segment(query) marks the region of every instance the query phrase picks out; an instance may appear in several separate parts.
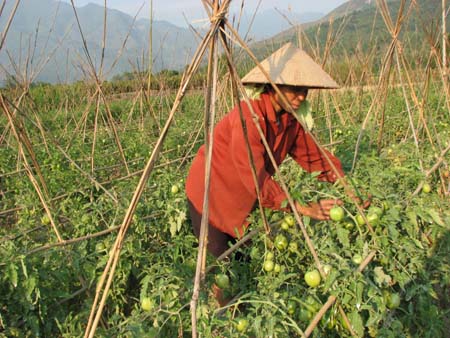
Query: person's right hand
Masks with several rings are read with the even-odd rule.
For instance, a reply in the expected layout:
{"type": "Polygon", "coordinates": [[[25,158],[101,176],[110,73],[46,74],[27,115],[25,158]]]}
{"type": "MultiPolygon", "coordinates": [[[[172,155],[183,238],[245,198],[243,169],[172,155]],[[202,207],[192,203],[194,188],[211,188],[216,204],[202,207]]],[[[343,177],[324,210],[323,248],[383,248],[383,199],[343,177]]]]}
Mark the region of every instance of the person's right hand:
{"type": "Polygon", "coordinates": [[[324,199],[317,202],[311,203],[306,206],[303,206],[296,202],[296,208],[298,212],[302,215],[310,217],[317,220],[330,220],[330,211],[334,206],[343,204],[342,200],[336,199],[324,199]]]}

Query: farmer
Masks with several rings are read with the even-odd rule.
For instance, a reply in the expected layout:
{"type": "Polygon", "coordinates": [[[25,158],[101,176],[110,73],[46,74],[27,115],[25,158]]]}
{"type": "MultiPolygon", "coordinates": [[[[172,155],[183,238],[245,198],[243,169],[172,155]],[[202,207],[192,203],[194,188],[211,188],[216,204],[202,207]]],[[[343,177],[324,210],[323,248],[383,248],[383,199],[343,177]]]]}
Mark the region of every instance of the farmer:
{"type": "MultiPolygon", "coordinates": [[[[217,257],[229,249],[229,244],[243,235],[248,225],[246,219],[258,204],[256,189],[238,105],[216,125],[214,130],[209,199],[209,227],[207,248],[210,253],[217,257]]],[[[279,94],[273,89],[259,67],[255,67],[242,80],[243,84],[252,89],[255,99],[249,101],[278,166],[289,155],[302,167],[309,172],[320,172],[319,180],[335,182],[338,177],[310,135],[299,122],[300,117],[296,114],[288,113],[291,109],[285,105],[279,94]]],[[[261,65],[285,97],[294,111],[300,110],[305,105],[309,89],[329,89],[338,87],[335,81],[303,51],[288,43],[263,61],[261,65]]],[[[251,111],[245,102],[241,101],[240,105],[245,120],[249,143],[256,171],[262,206],[276,210],[291,211],[290,207],[284,203],[287,198],[280,186],[272,177],[275,171],[252,117],[251,111]]],[[[186,182],[186,192],[194,233],[199,237],[204,194],[206,153],[203,145],[193,161],[186,182]]],[[[299,213],[317,220],[329,220],[332,206],[343,203],[335,199],[323,199],[318,202],[305,205],[296,202],[295,207],[299,213]]],[[[326,150],[322,150],[327,154],[340,175],[344,175],[340,161],[326,150]]]]}

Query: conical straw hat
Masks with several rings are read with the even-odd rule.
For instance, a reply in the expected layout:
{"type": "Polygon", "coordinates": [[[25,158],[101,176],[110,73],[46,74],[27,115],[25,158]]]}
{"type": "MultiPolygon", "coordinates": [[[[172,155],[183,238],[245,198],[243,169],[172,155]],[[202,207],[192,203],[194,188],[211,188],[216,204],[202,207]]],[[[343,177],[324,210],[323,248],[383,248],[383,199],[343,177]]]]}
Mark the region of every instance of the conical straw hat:
{"type": "MultiPolygon", "coordinates": [[[[291,43],[287,43],[282,47],[260,63],[275,84],[327,89],[339,88],[339,85],[332,79],[330,75],[323,70],[321,66],[314,61],[306,52],[297,48],[291,43]]],[[[247,84],[265,84],[270,82],[257,65],[242,79],[242,83],[247,84]]]]}

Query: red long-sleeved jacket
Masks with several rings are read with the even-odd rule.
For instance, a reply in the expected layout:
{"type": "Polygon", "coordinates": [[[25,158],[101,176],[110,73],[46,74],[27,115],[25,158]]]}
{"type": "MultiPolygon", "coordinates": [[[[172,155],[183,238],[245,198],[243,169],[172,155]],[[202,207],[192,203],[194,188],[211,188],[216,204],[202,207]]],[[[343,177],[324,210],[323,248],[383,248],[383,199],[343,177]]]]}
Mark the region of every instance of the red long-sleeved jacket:
{"type": "MultiPolygon", "coordinates": [[[[257,197],[238,107],[236,107],[215,126],[214,135],[210,182],[209,205],[209,223],[217,229],[234,237],[241,236],[245,229],[247,217],[257,201],[257,197]]],[[[331,167],[321,153],[309,134],[305,132],[295,118],[289,113],[276,114],[270,100],[269,94],[263,93],[259,99],[250,101],[253,108],[259,119],[259,123],[276,161],[277,165],[281,164],[288,153],[300,165],[309,172],[321,172],[320,179],[332,182],[336,179],[331,167]]],[[[271,178],[275,171],[252,119],[250,111],[246,103],[240,102],[245,120],[250,146],[252,151],[261,194],[263,207],[281,210],[281,204],[286,199],[286,195],[276,181],[271,178]]],[[[202,145],[192,163],[186,182],[186,195],[196,209],[202,214],[205,180],[205,147],[202,145]]],[[[340,160],[327,151],[329,157],[343,176],[340,160]]]]}

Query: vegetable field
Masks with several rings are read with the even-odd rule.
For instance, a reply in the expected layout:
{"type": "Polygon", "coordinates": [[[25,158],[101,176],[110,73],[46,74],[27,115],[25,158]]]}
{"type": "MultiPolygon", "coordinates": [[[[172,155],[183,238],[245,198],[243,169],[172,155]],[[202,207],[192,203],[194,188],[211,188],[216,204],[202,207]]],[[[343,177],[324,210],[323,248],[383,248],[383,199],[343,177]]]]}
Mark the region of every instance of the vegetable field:
{"type": "MultiPolygon", "coordinates": [[[[165,90],[164,77],[149,96],[145,89],[147,78],[137,77],[132,91],[119,97],[102,91],[101,84],[50,85],[23,83],[0,91],[0,337],[84,337],[95,326],[95,337],[191,337],[194,330],[202,337],[446,337],[450,331],[450,123],[448,74],[436,53],[432,61],[411,68],[396,47],[386,52],[386,67],[372,74],[370,66],[354,69],[349,59],[349,80],[340,89],[326,92],[311,90],[308,99],[312,107],[312,132],[323,146],[341,158],[347,176],[344,183],[329,184],[317,181],[317,173],[307,173],[289,158],[282,165],[276,179],[285,182],[292,199],[307,203],[323,198],[339,198],[345,202],[341,209],[333,210],[332,221],[317,221],[278,211],[256,210],[249,217],[251,224],[243,240],[231,249],[231,259],[218,259],[207,255],[200,285],[195,278],[199,254],[197,238],[192,233],[183,185],[191,160],[205,140],[205,108],[209,103],[207,80],[180,99],[176,89],[165,90]],[[212,294],[212,283],[220,285],[231,300],[227,306],[220,308],[212,294]],[[350,189],[363,199],[372,198],[368,210],[358,209],[345,190],[350,189]]],[[[218,83],[217,120],[233,105],[229,72],[223,71],[218,83]]],[[[227,60],[218,60],[220,70],[227,69],[227,60]]],[[[326,65],[332,70],[333,56],[326,65]]]]}

